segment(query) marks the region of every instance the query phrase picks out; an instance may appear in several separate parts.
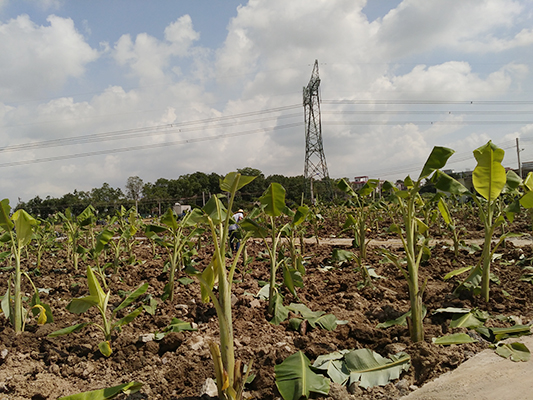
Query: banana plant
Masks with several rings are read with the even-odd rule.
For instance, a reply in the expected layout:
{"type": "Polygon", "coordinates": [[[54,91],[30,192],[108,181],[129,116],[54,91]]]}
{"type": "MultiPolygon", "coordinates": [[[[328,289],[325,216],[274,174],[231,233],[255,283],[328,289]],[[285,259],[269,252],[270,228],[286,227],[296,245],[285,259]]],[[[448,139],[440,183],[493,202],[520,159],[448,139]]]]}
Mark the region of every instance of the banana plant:
{"type": "MultiPolygon", "coordinates": [[[[404,266],[403,261],[389,250],[380,249],[388,260],[397,266],[407,280],[411,307],[410,334],[412,342],[419,342],[424,340],[423,318],[423,305],[422,301],[425,284],[420,285],[419,278],[419,269],[423,256],[427,254],[429,238],[423,236],[428,227],[422,220],[417,217],[417,211],[423,203],[422,199],[419,193],[422,182],[436,171],[444,167],[449,157],[455,152],[451,149],[443,147],[434,147],[417,180],[413,181],[408,175],[403,182],[405,190],[400,190],[388,181],[384,184],[383,189],[392,191],[393,198],[397,203],[402,220],[402,224],[394,223],[392,228],[400,237],[405,253],[405,261],[407,270],[404,266]]],[[[390,218],[395,222],[395,216],[390,212],[390,218]]]]}
{"type": "Polygon", "coordinates": [[[87,266],[87,276],[89,291],[89,296],[74,299],[65,307],[71,312],[77,314],[82,314],[94,306],[98,309],[102,319],[102,324],[87,322],[81,323],[50,333],[48,337],[55,337],[79,331],[88,326],[93,324],[99,328],[104,334],[104,340],[98,344],[98,348],[104,356],[109,357],[112,353],[111,342],[113,332],[123,326],[132,321],[143,311],[143,305],[137,308],[122,318],[117,320],[115,318],[118,312],[132,304],[135,300],[146,292],[148,288],[148,283],[143,284],[128,296],[112,311],[110,319],[108,316],[108,307],[111,291],[104,292],[90,266],[87,266]]]}
{"type": "Polygon", "coordinates": [[[85,253],[85,249],[79,243],[82,236],[82,229],[94,223],[94,207],[89,205],[84,211],[77,216],[73,214],[69,208],[67,208],[64,214],[59,211],[58,216],[63,220],[63,227],[68,240],[67,249],[67,254],[71,257],[74,268],[77,272],[80,255],[85,253]]]}
{"type": "MultiPolygon", "coordinates": [[[[229,265],[226,257],[228,240],[228,228],[234,221],[230,218],[236,192],[256,178],[252,176],[243,176],[237,172],[230,172],[220,183],[221,190],[229,194],[227,209],[217,195],[212,196],[202,209],[194,209],[190,214],[191,221],[207,225],[213,241],[214,249],[211,261],[202,273],[191,268],[187,269],[200,280],[203,301],[212,301],[218,317],[220,333],[220,346],[214,342],[209,345],[214,364],[219,399],[236,400],[242,399],[244,385],[251,368],[251,362],[245,372],[240,360],[235,360],[231,300],[231,293],[234,273],[245,245],[241,245],[229,265]],[[218,291],[214,290],[214,285],[218,283],[218,291]]],[[[252,236],[247,232],[242,239],[243,244],[252,236]]]]}
{"type": "Polygon", "coordinates": [[[41,262],[43,253],[48,250],[52,249],[56,244],[55,220],[50,217],[46,219],[37,218],[37,225],[33,237],[35,241],[36,245],[36,267],[39,268],[41,267],[41,262]]]}
{"type": "Polygon", "coordinates": [[[134,206],[128,210],[122,205],[119,210],[116,211],[115,215],[111,217],[108,223],[109,229],[113,231],[115,237],[113,241],[109,242],[109,246],[112,250],[113,256],[113,267],[115,272],[117,272],[121,262],[121,254],[124,250],[128,255],[127,263],[132,264],[135,260],[133,252],[133,247],[136,242],[136,235],[141,226],[141,221],[138,216],[134,206]]]}
{"type": "Polygon", "coordinates": [[[309,214],[309,208],[305,205],[298,207],[295,212],[287,208],[285,211],[291,219],[289,222],[284,225],[281,229],[283,235],[287,240],[287,245],[289,249],[291,270],[298,271],[303,275],[306,272],[303,264],[303,257],[305,249],[302,245],[302,240],[300,240],[300,245],[299,250],[296,244],[297,239],[301,239],[303,233],[304,223],[307,219],[307,215],[309,214]]]}
{"type": "Polygon", "coordinates": [[[490,271],[492,256],[497,248],[511,233],[501,235],[497,244],[492,248],[492,240],[496,229],[505,223],[505,216],[511,221],[520,209],[520,205],[526,208],[533,207],[532,197],[527,193],[520,198],[521,194],[517,189],[522,185],[528,191],[533,188],[533,179],[523,182],[512,170],[507,173],[501,163],[504,157],[505,152],[490,141],[474,151],[474,156],[477,161],[477,165],[473,172],[473,185],[480,197],[471,192],[458,181],[440,171],[434,177],[435,186],[440,190],[453,194],[471,197],[478,207],[479,217],[484,227],[484,242],[482,255],[479,263],[471,269],[469,275],[460,287],[467,282],[475,284],[481,282],[481,296],[487,303],[490,299],[490,271]],[[503,200],[500,195],[505,192],[511,193],[516,198],[503,208],[499,203],[503,200]]]}
{"type": "Polygon", "coordinates": [[[191,217],[191,213],[187,213],[184,218],[178,221],[173,210],[170,207],[161,218],[160,221],[163,225],[147,225],[145,229],[145,233],[147,237],[168,250],[169,256],[169,282],[165,285],[163,299],[169,298],[171,302],[174,300],[175,284],[175,274],[183,270],[185,260],[187,255],[185,251],[186,248],[193,249],[192,238],[203,233],[205,229],[197,228],[191,229],[198,223],[191,217]],[[158,235],[162,233],[166,235],[163,238],[158,235]]]}
{"type": "Polygon", "coordinates": [[[4,296],[2,302],[2,310],[4,314],[11,322],[16,334],[21,333],[24,329],[27,312],[22,303],[22,296],[21,281],[23,273],[21,269],[21,254],[23,249],[30,244],[33,237],[33,231],[38,222],[32,216],[22,209],[16,210],[10,218],[11,209],[8,198],[0,201],[0,227],[4,230],[4,234],[0,237],[0,241],[7,243],[10,247],[11,254],[15,261],[15,270],[13,275],[8,279],[7,286],[7,292],[4,296]],[[13,280],[13,297],[11,294],[11,283],[13,280]]]}
{"type": "MultiPolygon", "coordinates": [[[[288,289],[297,297],[294,287],[301,278],[297,276],[301,273],[301,268],[288,268],[283,251],[280,251],[281,238],[288,228],[279,227],[279,217],[287,215],[296,217],[296,214],[285,205],[285,189],[278,183],[272,182],[260,198],[261,207],[253,211],[248,218],[245,218],[241,224],[241,228],[256,237],[260,237],[263,241],[270,260],[270,269],[268,307],[268,312],[273,315],[275,307],[280,301],[280,296],[276,289],[276,275],[280,266],[284,271],[284,282],[288,289]],[[260,218],[253,219],[257,214],[266,216],[263,224],[260,218]]],[[[301,219],[304,215],[299,214],[296,222],[301,223],[301,219]]],[[[296,225],[294,218],[292,222],[296,225]]]]}
{"type": "Polygon", "coordinates": [[[366,238],[366,234],[368,227],[369,214],[368,209],[365,203],[365,198],[372,194],[379,184],[379,179],[369,179],[356,193],[353,189],[343,178],[338,182],[337,187],[350,196],[355,203],[355,208],[354,212],[346,214],[346,220],[343,229],[352,229],[354,234],[353,246],[359,250],[359,256],[355,257],[360,271],[363,276],[365,285],[371,285],[371,277],[369,272],[364,263],[367,258],[367,248],[368,242],[366,238]]]}

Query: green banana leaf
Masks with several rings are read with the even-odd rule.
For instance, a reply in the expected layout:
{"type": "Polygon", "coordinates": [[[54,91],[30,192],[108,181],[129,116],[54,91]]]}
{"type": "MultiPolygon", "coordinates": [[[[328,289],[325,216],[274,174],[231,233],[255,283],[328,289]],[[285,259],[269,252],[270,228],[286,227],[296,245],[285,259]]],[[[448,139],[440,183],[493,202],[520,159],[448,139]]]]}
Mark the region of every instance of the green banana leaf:
{"type": "Polygon", "coordinates": [[[16,239],[19,247],[25,246],[31,242],[33,235],[33,227],[37,225],[37,221],[29,214],[21,209],[16,211],[12,216],[13,221],[15,226],[16,235],[16,239]]]}
{"type": "Polygon", "coordinates": [[[286,207],[285,200],[285,195],[286,191],[281,184],[274,182],[273,181],[270,185],[260,198],[259,200],[264,207],[264,211],[268,216],[275,217],[282,215],[286,207]]]}
{"type": "Polygon", "coordinates": [[[9,199],[3,199],[0,203],[0,225],[4,230],[8,232],[12,230],[14,226],[14,224],[10,217],[9,218],[10,214],[11,208],[9,204],[9,199]]]}
{"type": "Polygon", "coordinates": [[[129,323],[139,315],[141,314],[144,309],[142,306],[141,306],[136,309],[124,317],[112,324],[113,329],[120,327],[129,323]]]}
{"type": "Polygon", "coordinates": [[[227,211],[225,207],[217,196],[212,196],[205,205],[202,209],[208,217],[212,220],[215,225],[222,223],[225,221],[227,215],[227,211]]]}
{"type": "Polygon", "coordinates": [[[95,249],[96,253],[100,254],[104,249],[105,247],[113,237],[115,233],[107,228],[104,228],[96,238],[96,244],[95,249]]]}
{"type": "Polygon", "coordinates": [[[337,183],[337,186],[340,190],[349,195],[352,197],[356,197],[357,195],[350,184],[345,181],[344,179],[340,179],[337,183]]]}
{"type": "Polygon", "coordinates": [[[275,378],[277,387],[284,400],[300,400],[302,397],[309,398],[311,392],[326,395],[329,393],[329,382],[324,376],[319,375],[312,371],[310,367],[311,363],[303,352],[300,351],[288,357],[280,364],[275,366],[275,378]]]}
{"type": "Polygon", "coordinates": [[[486,339],[494,343],[498,342],[507,338],[514,337],[518,337],[527,335],[531,335],[531,327],[528,325],[517,325],[505,328],[485,327],[484,326],[475,328],[476,331],[486,339]]]}
{"type": "Polygon", "coordinates": [[[447,160],[453,155],[455,151],[451,149],[445,147],[435,146],[432,151],[425,164],[418,179],[419,182],[422,179],[426,178],[430,175],[436,170],[443,168],[446,164],[447,160]]]}
{"type": "Polygon", "coordinates": [[[238,190],[254,180],[257,176],[244,176],[237,172],[229,172],[224,178],[220,180],[220,189],[225,192],[232,192],[234,185],[236,185],[236,190],[238,190]]]}
{"type": "Polygon", "coordinates": [[[85,392],[58,398],[58,400],[106,400],[111,399],[122,393],[129,395],[135,393],[139,391],[143,384],[136,381],[124,384],[108,388],[93,391],[85,392]]]}
{"type": "Polygon", "coordinates": [[[273,318],[270,322],[275,325],[279,325],[282,322],[287,319],[289,311],[284,305],[283,307],[283,296],[276,291],[274,295],[274,303],[273,318]]]}
{"type": "Polygon", "coordinates": [[[177,318],[173,318],[169,326],[164,329],[164,332],[168,333],[171,332],[194,331],[197,331],[197,329],[192,327],[191,323],[183,321],[177,318]]]}
{"type": "Polygon", "coordinates": [[[334,382],[341,385],[345,385],[348,380],[350,376],[350,372],[347,368],[344,362],[344,357],[350,350],[341,350],[328,354],[319,356],[315,361],[312,366],[313,368],[318,370],[325,371],[332,380],[334,382]]]}
{"type": "Polygon", "coordinates": [[[523,343],[515,342],[513,343],[505,343],[499,344],[496,348],[495,352],[499,355],[504,358],[510,358],[511,361],[518,362],[520,361],[525,362],[529,361],[530,357],[530,352],[528,348],[523,343]]]}
{"type": "Polygon", "coordinates": [[[490,141],[474,151],[474,156],[478,163],[473,172],[472,178],[474,187],[478,193],[486,199],[489,203],[495,200],[500,194],[505,186],[507,179],[505,169],[501,163],[504,157],[504,150],[499,148],[490,141]]]}
{"type": "Polygon", "coordinates": [[[432,338],[432,343],[439,345],[449,345],[456,344],[473,343],[478,342],[466,333],[456,333],[454,334],[447,335],[437,338],[432,338]]]}
{"type": "Polygon", "coordinates": [[[99,304],[99,299],[95,296],[85,296],[87,297],[73,299],[66,307],[70,312],[77,314],[81,314],[85,312],[92,307],[99,304]]]}
{"type": "Polygon", "coordinates": [[[398,379],[401,373],[408,370],[410,366],[410,357],[408,354],[401,352],[391,356],[391,358],[386,358],[371,350],[363,348],[363,349],[354,350],[345,355],[346,366],[350,371],[350,384],[354,382],[360,381],[359,386],[365,388],[377,386],[383,386],[389,383],[391,380],[398,379]]]}
{"type": "Polygon", "coordinates": [[[117,313],[120,310],[126,307],[136,300],[139,296],[143,295],[147,290],[149,286],[148,282],[141,285],[134,291],[135,292],[130,293],[128,297],[118,306],[113,310],[113,314],[117,313]]]}
{"type": "Polygon", "coordinates": [[[48,337],[55,337],[79,331],[85,327],[86,326],[92,324],[90,323],[81,323],[72,326],[55,331],[49,334],[48,337]]]}
{"type": "Polygon", "coordinates": [[[450,323],[450,327],[454,328],[458,327],[471,328],[475,328],[483,325],[485,321],[483,321],[478,318],[472,313],[465,314],[459,315],[454,315],[450,323]]]}

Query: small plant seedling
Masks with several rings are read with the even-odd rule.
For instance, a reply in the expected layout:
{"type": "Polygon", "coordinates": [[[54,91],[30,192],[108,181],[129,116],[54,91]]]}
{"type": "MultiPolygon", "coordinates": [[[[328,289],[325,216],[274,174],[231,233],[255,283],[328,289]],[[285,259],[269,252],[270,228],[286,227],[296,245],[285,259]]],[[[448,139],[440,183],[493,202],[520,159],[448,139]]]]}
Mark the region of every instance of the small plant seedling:
{"type": "MultiPolygon", "coordinates": [[[[143,312],[143,305],[137,308],[121,319],[113,321],[114,318],[108,318],[107,314],[108,304],[111,292],[104,293],[91,267],[87,266],[87,275],[89,290],[89,296],[74,299],[67,305],[67,309],[76,314],[82,314],[95,305],[98,310],[102,318],[102,325],[93,322],[77,324],[51,333],[48,337],[54,337],[79,331],[92,324],[96,325],[104,334],[105,340],[99,343],[98,347],[100,351],[104,356],[108,357],[112,354],[111,343],[112,333],[117,330],[122,326],[130,322],[143,312]]],[[[127,307],[148,290],[148,284],[144,283],[121,302],[111,313],[113,317],[121,310],[127,307]]]]}

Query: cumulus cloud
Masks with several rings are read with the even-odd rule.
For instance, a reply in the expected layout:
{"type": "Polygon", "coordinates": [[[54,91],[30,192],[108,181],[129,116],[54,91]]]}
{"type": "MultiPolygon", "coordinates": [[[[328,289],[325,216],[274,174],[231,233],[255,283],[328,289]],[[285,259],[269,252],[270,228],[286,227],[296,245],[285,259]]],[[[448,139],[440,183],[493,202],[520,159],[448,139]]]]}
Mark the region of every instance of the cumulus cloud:
{"type": "Polygon", "coordinates": [[[2,56],[0,63],[0,96],[5,101],[12,101],[32,99],[49,91],[60,89],[70,77],[79,77],[84,74],[87,64],[98,59],[98,52],[88,45],[81,34],[77,32],[71,19],[58,17],[53,15],[47,18],[49,26],[40,26],[31,21],[28,15],[22,15],[0,25],[0,52],[2,56]]]}
{"type": "Polygon", "coordinates": [[[498,38],[494,37],[495,29],[512,32],[514,22],[519,18],[524,7],[520,2],[512,0],[475,0],[453,1],[453,5],[446,1],[404,0],[398,7],[392,10],[382,19],[380,28],[376,36],[377,41],[389,57],[403,57],[407,55],[441,47],[467,52],[477,52],[500,51],[517,46],[531,44],[531,30],[523,30],[510,39],[498,38]]]}
{"type": "MultiPolygon", "coordinates": [[[[137,175],[147,182],[162,177],[171,178],[196,171],[225,173],[248,165],[260,169],[267,175],[275,173],[294,175],[303,173],[305,130],[303,126],[302,87],[308,83],[315,59],[320,60],[321,100],[348,100],[348,104],[323,103],[323,140],[330,173],[333,177],[369,174],[390,179],[385,173],[396,172],[403,178],[409,172],[405,165],[418,171],[436,143],[458,149],[481,145],[489,138],[515,132],[529,134],[515,125],[505,131],[488,126],[467,126],[469,116],[457,113],[427,117],[397,113],[422,109],[400,103],[384,104],[372,101],[389,99],[464,100],[513,98],[521,86],[528,87],[531,73],[524,62],[509,56],[496,58],[500,52],[519,47],[531,50],[531,32],[523,1],[485,0],[442,1],[404,0],[395,8],[370,22],[364,13],[365,0],[249,0],[239,7],[234,18],[228,21],[226,38],[221,48],[206,48],[189,14],[181,16],[153,35],[141,30],[128,34],[119,31],[114,38],[103,38],[102,49],[111,56],[108,63],[90,63],[103,55],[90,47],[76,29],[97,33],[98,26],[52,16],[48,26],[38,26],[27,16],[19,16],[0,25],[0,51],[5,55],[0,63],[0,99],[34,98],[38,94],[54,93],[71,78],[81,78],[90,67],[90,78],[106,75],[107,82],[87,82],[108,89],[82,99],[69,95],[40,102],[0,105],[0,126],[12,128],[0,130],[4,144],[96,134],[106,137],[105,141],[24,153],[25,159],[132,148],[144,149],[42,164],[42,168],[28,167],[27,182],[38,180],[40,192],[59,196],[74,189],[86,190],[108,181],[113,187],[123,186],[128,176],[137,175]],[[130,88],[122,87],[101,67],[128,74],[130,88]],[[482,51],[496,59],[480,67],[474,61],[482,51]],[[247,113],[287,106],[294,108],[244,117],[247,113]],[[86,187],[75,186],[83,175],[86,187]],[[223,122],[213,123],[211,118],[224,117],[223,122]],[[354,103],[349,100],[368,100],[367,104],[354,103]],[[124,139],[108,139],[114,133],[124,139]],[[428,124],[432,119],[446,123],[428,124]]],[[[5,162],[21,158],[20,153],[5,154],[5,162]]],[[[29,188],[24,200],[35,196],[35,188],[29,188]]]]}
{"type": "Polygon", "coordinates": [[[417,65],[407,74],[395,76],[384,76],[374,82],[373,89],[377,92],[384,92],[390,95],[396,94],[405,98],[420,98],[421,94],[426,99],[437,99],[450,101],[457,100],[474,100],[480,98],[486,99],[496,96],[509,89],[515,74],[523,75],[527,70],[527,66],[510,64],[497,71],[491,73],[484,79],[477,73],[473,72],[470,64],[466,62],[451,61],[442,64],[430,66],[424,65],[417,65]]]}
{"type": "Polygon", "coordinates": [[[199,33],[194,31],[192,21],[189,15],[184,15],[168,26],[164,30],[165,41],[160,41],[156,38],[145,33],[141,33],[137,35],[134,42],[129,34],[121,36],[114,48],[114,58],[121,65],[129,67],[134,75],[143,81],[148,81],[152,82],[161,81],[167,77],[168,67],[172,60],[172,57],[185,57],[190,55],[191,46],[199,39],[199,33]]]}

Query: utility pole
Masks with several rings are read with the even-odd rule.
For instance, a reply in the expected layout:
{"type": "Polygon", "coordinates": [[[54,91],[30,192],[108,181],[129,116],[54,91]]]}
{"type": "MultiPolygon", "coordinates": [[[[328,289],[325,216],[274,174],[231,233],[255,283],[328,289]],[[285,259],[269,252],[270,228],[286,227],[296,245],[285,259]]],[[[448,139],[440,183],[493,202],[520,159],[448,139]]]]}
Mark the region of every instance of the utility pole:
{"type": "Polygon", "coordinates": [[[522,167],[520,157],[520,151],[521,151],[519,147],[519,139],[517,136],[516,141],[517,155],[518,165],[519,175],[521,179],[523,178],[522,173],[522,167]]]}
{"type": "Polygon", "coordinates": [[[306,144],[304,172],[305,188],[306,194],[309,194],[312,205],[315,201],[314,195],[313,180],[316,177],[326,180],[328,196],[332,196],[332,190],[323,147],[321,125],[319,89],[320,82],[318,66],[318,60],[315,60],[313,71],[308,85],[303,87],[303,100],[305,123],[306,144]]]}

